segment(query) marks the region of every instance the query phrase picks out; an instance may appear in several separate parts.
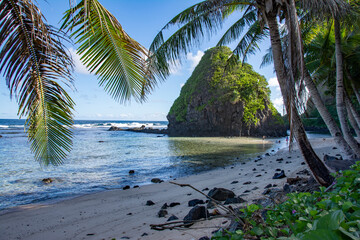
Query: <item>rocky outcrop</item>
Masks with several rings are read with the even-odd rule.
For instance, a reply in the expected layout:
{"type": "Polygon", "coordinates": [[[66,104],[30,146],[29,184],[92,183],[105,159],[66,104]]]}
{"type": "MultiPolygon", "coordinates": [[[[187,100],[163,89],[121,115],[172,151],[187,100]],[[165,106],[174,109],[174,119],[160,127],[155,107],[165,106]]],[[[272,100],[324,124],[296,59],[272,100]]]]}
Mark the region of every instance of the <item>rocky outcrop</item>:
{"type": "Polygon", "coordinates": [[[216,47],[208,50],[182,89],[180,95],[173,104],[167,117],[169,122],[168,127],[168,134],[171,136],[270,136],[277,137],[286,135],[286,128],[281,117],[272,104],[269,99],[269,91],[265,78],[252,70],[251,66],[247,64],[239,64],[229,71],[223,71],[227,60],[231,53],[230,49],[226,47],[216,47]]]}
{"type": "Polygon", "coordinates": [[[144,125],[139,128],[130,128],[124,129],[119,127],[113,126],[112,126],[107,130],[110,131],[125,131],[136,132],[143,133],[160,134],[167,134],[167,129],[161,129],[145,128],[145,126],[144,125]]]}

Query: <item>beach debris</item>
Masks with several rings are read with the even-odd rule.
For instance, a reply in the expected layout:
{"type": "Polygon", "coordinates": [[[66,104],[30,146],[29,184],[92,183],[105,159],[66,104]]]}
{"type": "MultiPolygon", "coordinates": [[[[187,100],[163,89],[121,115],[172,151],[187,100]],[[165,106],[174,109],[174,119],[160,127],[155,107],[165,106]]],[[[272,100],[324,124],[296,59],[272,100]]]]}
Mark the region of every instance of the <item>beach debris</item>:
{"type": "Polygon", "coordinates": [[[139,185],[135,185],[135,186],[132,187],[134,188],[139,188],[139,185]]]}
{"type": "Polygon", "coordinates": [[[129,216],[133,214],[131,212],[126,214],[129,215],[129,216]]]}
{"type": "Polygon", "coordinates": [[[123,191],[124,190],[130,189],[130,187],[131,186],[127,185],[123,187],[123,191]]]}
{"type": "Polygon", "coordinates": [[[249,190],[245,190],[244,193],[248,193],[252,191],[249,190]]]}
{"type": "Polygon", "coordinates": [[[178,216],[172,215],[166,220],[168,221],[172,221],[180,219],[177,217],[178,216]]]}
{"type": "Polygon", "coordinates": [[[148,236],[148,234],[147,233],[143,233],[141,236],[141,237],[148,236]]]}
{"type": "Polygon", "coordinates": [[[0,139],[1,138],[4,136],[0,135],[0,139]]]}
{"type": "Polygon", "coordinates": [[[210,213],[210,216],[216,216],[221,215],[220,211],[219,210],[215,208],[216,209],[212,209],[214,210],[210,213]]]}
{"type": "Polygon", "coordinates": [[[233,191],[223,188],[213,188],[213,189],[209,191],[208,195],[209,197],[219,201],[224,201],[228,198],[230,198],[235,197],[235,193],[233,191]]]}
{"type": "Polygon", "coordinates": [[[104,141],[100,140],[101,141],[97,141],[100,143],[104,143],[104,141]]]}
{"type": "Polygon", "coordinates": [[[202,189],[202,191],[206,191],[210,189],[209,188],[206,188],[202,189]]]}
{"type": "Polygon", "coordinates": [[[270,156],[270,153],[266,153],[265,156],[270,156]]]}
{"type": "Polygon", "coordinates": [[[285,184],[283,187],[283,191],[286,193],[288,193],[292,192],[293,189],[292,186],[288,185],[290,184],[285,184]]]}
{"type": "Polygon", "coordinates": [[[301,162],[301,165],[306,165],[306,163],[305,162],[301,162]]]}
{"type": "Polygon", "coordinates": [[[278,168],[274,171],[281,171],[283,170],[278,168]]]}
{"type": "Polygon", "coordinates": [[[130,175],[135,173],[135,171],[133,170],[129,170],[129,173],[130,175]]]}
{"type": "Polygon", "coordinates": [[[239,183],[239,181],[232,181],[231,184],[235,184],[239,183]]]}
{"type": "Polygon", "coordinates": [[[285,164],[287,164],[291,163],[291,161],[286,161],[285,164]]]}
{"type": "Polygon", "coordinates": [[[327,155],[324,156],[324,161],[327,166],[332,169],[332,170],[337,172],[341,170],[345,170],[350,169],[350,165],[351,167],[357,161],[359,161],[359,159],[346,160],[338,159],[338,158],[327,155]]]}
{"type": "Polygon", "coordinates": [[[263,175],[259,174],[257,175],[255,176],[257,177],[261,177],[263,175]]]}
{"type": "Polygon", "coordinates": [[[151,206],[155,204],[153,201],[149,200],[146,202],[146,206],[151,206]]]}
{"type": "Polygon", "coordinates": [[[167,209],[168,207],[167,203],[164,203],[162,207],[160,208],[163,209],[167,209]]]}
{"type": "Polygon", "coordinates": [[[210,240],[210,238],[206,236],[202,237],[198,240],[210,240]]]}
{"type": "Polygon", "coordinates": [[[206,206],[194,206],[184,218],[184,220],[183,218],[184,224],[193,224],[194,219],[195,220],[198,220],[203,218],[207,218],[209,215],[209,213],[205,207],[206,206]]]}
{"type": "Polygon", "coordinates": [[[310,176],[310,172],[306,169],[303,170],[298,172],[297,171],[297,175],[306,175],[310,176]]]}
{"type": "Polygon", "coordinates": [[[287,182],[289,185],[293,185],[299,182],[300,181],[306,180],[304,179],[306,178],[301,178],[298,176],[295,178],[287,178],[287,182]]]}
{"type": "Polygon", "coordinates": [[[251,190],[258,190],[259,188],[258,187],[255,187],[251,190]]]}
{"type": "Polygon", "coordinates": [[[286,177],[284,170],[280,170],[282,171],[279,173],[275,173],[273,177],[271,178],[274,179],[281,179],[286,177]]]}
{"type": "Polygon", "coordinates": [[[94,233],[90,233],[86,234],[88,236],[92,236],[96,234],[94,233]]]}
{"type": "Polygon", "coordinates": [[[199,204],[204,204],[204,201],[199,199],[192,199],[194,200],[190,200],[188,203],[188,206],[191,207],[193,207],[199,204]]]}
{"type": "Polygon", "coordinates": [[[174,207],[178,205],[180,205],[180,203],[178,202],[174,202],[170,203],[169,207],[174,207]]]}
{"type": "Polygon", "coordinates": [[[152,178],[151,181],[153,183],[160,183],[164,181],[158,178],[152,178]]]}
{"type": "Polygon", "coordinates": [[[238,204],[246,202],[247,201],[240,197],[236,197],[234,198],[230,198],[226,199],[225,203],[224,204],[224,205],[233,204],[238,204]]]}
{"type": "Polygon", "coordinates": [[[213,201],[209,201],[206,206],[208,209],[211,209],[216,207],[216,205],[213,201]]]}
{"type": "Polygon", "coordinates": [[[243,185],[247,185],[251,184],[251,181],[246,181],[248,182],[244,182],[243,185]]]}
{"type": "Polygon", "coordinates": [[[272,184],[269,184],[265,186],[265,189],[273,187],[272,186],[272,184]]]}
{"type": "Polygon", "coordinates": [[[279,158],[275,160],[277,161],[280,162],[278,161],[283,161],[283,158],[279,158]]]}
{"type": "Polygon", "coordinates": [[[164,209],[161,209],[158,213],[157,215],[159,218],[164,217],[169,213],[164,209]]]}
{"type": "Polygon", "coordinates": [[[46,184],[52,183],[53,181],[53,179],[51,178],[46,178],[42,179],[42,182],[46,184]]]}
{"type": "Polygon", "coordinates": [[[258,169],[254,168],[253,167],[252,171],[256,171],[258,169]]]}

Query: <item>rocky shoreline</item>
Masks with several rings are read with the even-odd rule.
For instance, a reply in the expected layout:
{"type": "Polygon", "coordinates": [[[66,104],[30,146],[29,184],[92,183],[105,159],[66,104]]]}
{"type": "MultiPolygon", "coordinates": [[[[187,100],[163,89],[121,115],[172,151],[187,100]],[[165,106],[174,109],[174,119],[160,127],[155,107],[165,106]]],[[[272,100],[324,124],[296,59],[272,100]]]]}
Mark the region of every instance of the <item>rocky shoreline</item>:
{"type": "Polygon", "coordinates": [[[110,131],[126,131],[133,132],[144,133],[157,134],[161,134],[165,135],[169,133],[168,132],[167,129],[160,129],[146,128],[145,125],[140,126],[142,127],[136,128],[128,128],[126,129],[114,126],[112,126],[107,130],[110,131]]]}

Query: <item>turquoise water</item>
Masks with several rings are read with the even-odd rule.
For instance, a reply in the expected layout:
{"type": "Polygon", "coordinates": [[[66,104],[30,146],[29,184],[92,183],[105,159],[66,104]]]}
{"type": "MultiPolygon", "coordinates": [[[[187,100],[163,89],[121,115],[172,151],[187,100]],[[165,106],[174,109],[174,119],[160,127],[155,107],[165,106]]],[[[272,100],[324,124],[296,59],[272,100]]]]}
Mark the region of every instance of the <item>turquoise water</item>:
{"type": "Polygon", "coordinates": [[[40,202],[51,199],[59,199],[104,190],[121,188],[127,185],[131,186],[149,184],[151,179],[156,177],[166,180],[198,173],[248,160],[248,159],[264,153],[272,148],[282,147],[284,143],[272,145],[259,139],[243,138],[172,138],[162,135],[119,131],[115,132],[107,131],[110,126],[129,127],[137,127],[143,125],[155,128],[165,128],[167,122],[106,121],[75,121],[73,150],[64,164],[58,167],[52,167],[42,168],[33,158],[24,130],[22,120],[8,120],[0,119],[0,146],[0,209],[4,209],[25,204],[40,202]],[[50,184],[44,184],[41,180],[49,177],[55,180],[50,184]],[[135,170],[135,175],[128,175],[129,170],[135,170]]]}

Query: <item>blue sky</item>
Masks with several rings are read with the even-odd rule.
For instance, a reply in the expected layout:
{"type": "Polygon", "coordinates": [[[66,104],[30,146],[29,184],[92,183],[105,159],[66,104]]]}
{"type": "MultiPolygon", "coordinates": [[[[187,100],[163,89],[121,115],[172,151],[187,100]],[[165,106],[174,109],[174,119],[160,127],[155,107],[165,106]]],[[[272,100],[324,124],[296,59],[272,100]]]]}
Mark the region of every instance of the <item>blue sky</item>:
{"type": "MultiPolygon", "coordinates": [[[[69,93],[75,102],[75,119],[114,120],[166,120],[166,116],[173,102],[179,95],[182,86],[190,76],[197,63],[199,62],[204,51],[209,48],[215,46],[221,35],[227,27],[231,25],[240,15],[236,15],[224,23],[224,29],[212,38],[201,41],[199,46],[193,48],[191,53],[184,57],[185,61],[179,66],[174,68],[170,77],[164,82],[159,85],[152,94],[148,96],[148,101],[142,104],[132,101],[124,105],[117,102],[110,97],[98,84],[97,77],[88,73],[86,69],[81,63],[77,54],[76,56],[76,46],[68,44],[69,51],[71,52],[76,65],[74,75],[76,91],[70,91],[69,93]]],[[[99,0],[119,21],[127,33],[148,49],[153,39],[160,29],[179,12],[200,1],[196,0],[99,0]]],[[[273,102],[278,109],[282,114],[282,101],[280,92],[272,65],[265,68],[260,68],[261,60],[264,53],[270,44],[270,40],[266,39],[260,46],[262,51],[253,56],[249,57],[247,62],[253,65],[254,70],[265,76],[268,81],[272,93],[271,98],[273,102]]],[[[62,16],[63,12],[69,8],[69,1],[50,1],[38,0],[41,9],[46,18],[51,25],[58,26],[62,16]]],[[[9,92],[6,86],[4,77],[0,76],[0,100],[1,104],[0,113],[0,118],[18,118],[17,113],[18,106],[15,97],[10,101],[9,92]]]]}

